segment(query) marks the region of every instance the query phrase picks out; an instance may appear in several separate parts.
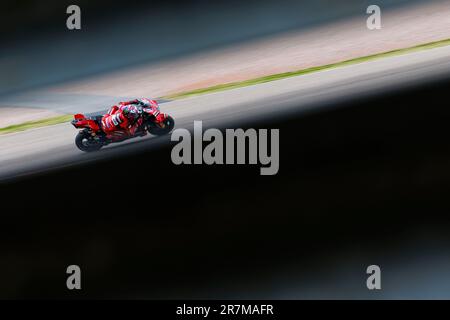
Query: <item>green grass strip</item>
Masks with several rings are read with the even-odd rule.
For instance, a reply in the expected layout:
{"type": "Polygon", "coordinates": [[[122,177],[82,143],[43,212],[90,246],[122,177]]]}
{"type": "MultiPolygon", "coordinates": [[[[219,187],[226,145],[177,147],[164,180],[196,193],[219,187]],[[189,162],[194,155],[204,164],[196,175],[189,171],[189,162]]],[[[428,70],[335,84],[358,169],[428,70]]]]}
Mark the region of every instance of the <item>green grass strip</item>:
{"type": "Polygon", "coordinates": [[[247,80],[216,85],[214,86],[177,93],[162,97],[166,99],[179,99],[194,96],[222,91],[232,89],[264,83],[287,78],[311,73],[324,70],[350,65],[392,56],[393,56],[429,49],[450,45],[450,39],[443,40],[419,45],[412,47],[394,50],[377,54],[370,55],[351,59],[331,64],[313,67],[290,72],[279,73],[247,80]]]}
{"type": "Polygon", "coordinates": [[[40,127],[57,124],[66,122],[70,121],[73,117],[73,115],[61,115],[63,116],[58,116],[44,119],[40,120],[24,122],[24,123],[12,125],[6,127],[0,128],[0,134],[5,134],[10,133],[27,130],[28,129],[40,127]]]}

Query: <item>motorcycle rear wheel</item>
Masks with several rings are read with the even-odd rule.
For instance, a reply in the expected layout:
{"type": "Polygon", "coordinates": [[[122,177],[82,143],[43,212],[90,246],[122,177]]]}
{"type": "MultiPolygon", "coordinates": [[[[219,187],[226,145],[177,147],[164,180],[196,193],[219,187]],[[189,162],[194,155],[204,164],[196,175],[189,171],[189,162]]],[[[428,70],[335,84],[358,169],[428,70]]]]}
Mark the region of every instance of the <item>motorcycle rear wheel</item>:
{"type": "Polygon", "coordinates": [[[98,151],[102,146],[102,144],[98,142],[95,142],[92,136],[87,132],[79,132],[76,137],[75,139],[75,143],[78,148],[82,151],[85,152],[89,152],[98,151]]]}

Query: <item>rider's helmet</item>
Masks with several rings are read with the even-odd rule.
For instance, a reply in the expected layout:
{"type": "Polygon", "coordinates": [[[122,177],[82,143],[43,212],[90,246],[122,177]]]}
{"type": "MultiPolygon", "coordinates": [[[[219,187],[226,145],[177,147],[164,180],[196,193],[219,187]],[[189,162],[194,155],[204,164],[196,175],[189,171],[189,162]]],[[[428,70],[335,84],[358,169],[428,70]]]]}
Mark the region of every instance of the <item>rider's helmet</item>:
{"type": "Polygon", "coordinates": [[[133,106],[127,106],[123,108],[122,112],[125,117],[132,121],[136,121],[138,118],[140,113],[137,107],[133,106]]]}

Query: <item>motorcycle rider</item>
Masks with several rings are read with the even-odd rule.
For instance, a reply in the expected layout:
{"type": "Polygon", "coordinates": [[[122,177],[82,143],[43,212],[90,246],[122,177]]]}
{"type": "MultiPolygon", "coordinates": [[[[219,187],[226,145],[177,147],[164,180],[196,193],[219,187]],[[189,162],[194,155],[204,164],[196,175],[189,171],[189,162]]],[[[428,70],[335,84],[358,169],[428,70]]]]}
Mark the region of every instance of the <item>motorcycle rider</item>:
{"type": "MultiPolygon", "coordinates": [[[[107,114],[104,115],[101,122],[103,130],[107,135],[107,137],[115,141],[124,139],[135,135],[143,120],[141,115],[145,109],[150,109],[153,113],[156,119],[156,124],[162,127],[164,126],[164,118],[161,113],[160,115],[158,103],[154,100],[142,98],[119,103],[111,107],[107,114]]],[[[143,130],[140,135],[144,137],[147,133],[143,130]]]]}

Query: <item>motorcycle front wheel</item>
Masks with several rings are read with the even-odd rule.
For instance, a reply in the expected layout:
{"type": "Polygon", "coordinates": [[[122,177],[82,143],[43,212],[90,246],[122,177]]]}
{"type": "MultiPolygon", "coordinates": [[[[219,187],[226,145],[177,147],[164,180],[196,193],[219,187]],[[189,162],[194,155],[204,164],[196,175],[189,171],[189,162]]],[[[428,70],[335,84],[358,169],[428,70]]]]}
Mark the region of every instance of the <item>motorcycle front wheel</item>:
{"type": "Polygon", "coordinates": [[[102,146],[102,144],[94,139],[88,132],[83,131],[78,133],[75,139],[75,143],[76,145],[81,151],[86,152],[90,152],[99,150],[102,146]]]}
{"type": "Polygon", "coordinates": [[[166,116],[168,117],[164,120],[164,125],[166,125],[162,128],[156,125],[152,125],[151,127],[148,127],[148,132],[151,134],[160,136],[163,135],[170,133],[173,130],[175,123],[174,119],[170,116],[166,116]]]}

